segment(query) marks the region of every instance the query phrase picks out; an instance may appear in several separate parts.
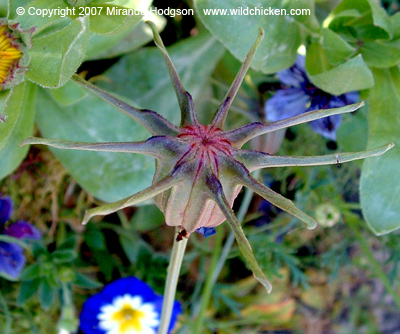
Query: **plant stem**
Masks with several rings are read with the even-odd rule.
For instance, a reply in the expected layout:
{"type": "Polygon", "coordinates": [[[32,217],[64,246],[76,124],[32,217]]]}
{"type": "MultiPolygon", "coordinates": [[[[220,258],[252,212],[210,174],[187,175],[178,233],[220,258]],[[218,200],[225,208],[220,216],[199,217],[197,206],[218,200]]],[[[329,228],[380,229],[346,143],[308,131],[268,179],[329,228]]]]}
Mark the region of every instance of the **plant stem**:
{"type": "Polygon", "coordinates": [[[380,263],[375,258],[369,247],[368,243],[362,235],[357,223],[352,221],[348,225],[352,230],[361,248],[368,260],[373,269],[375,274],[380,280],[388,292],[392,297],[394,301],[400,310],[400,295],[396,292],[392,286],[390,281],[383,270],[380,263]]]}
{"type": "Polygon", "coordinates": [[[174,304],[177,285],[181,266],[182,262],[188,239],[184,238],[180,241],[176,241],[176,236],[177,238],[180,229],[176,228],[174,242],[170,261],[167,272],[167,276],[162,309],[160,325],[158,329],[158,334],[167,334],[169,327],[174,304]]]}
{"type": "MultiPolygon", "coordinates": [[[[204,323],[203,319],[209,303],[211,296],[213,287],[216,282],[213,282],[213,275],[208,275],[201,295],[202,295],[200,307],[198,313],[193,330],[193,334],[198,334],[202,332],[203,323],[204,323]]],[[[217,231],[215,243],[213,246],[213,255],[207,272],[214,273],[217,265],[218,260],[220,256],[223,237],[224,236],[223,229],[219,228],[217,231]]]]}

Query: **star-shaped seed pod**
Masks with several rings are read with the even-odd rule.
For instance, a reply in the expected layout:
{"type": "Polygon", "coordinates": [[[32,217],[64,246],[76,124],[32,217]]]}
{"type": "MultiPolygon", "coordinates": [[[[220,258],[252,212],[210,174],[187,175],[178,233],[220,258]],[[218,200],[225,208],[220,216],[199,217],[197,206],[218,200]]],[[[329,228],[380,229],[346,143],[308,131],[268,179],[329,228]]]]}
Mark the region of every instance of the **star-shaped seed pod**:
{"type": "Polygon", "coordinates": [[[200,124],[197,119],[192,97],[183,87],[177,72],[152,22],[148,22],[153,32],[155,43],[161,51],[169,72],[178,100],[181,112],[181,124],[179,128],[154,111],[133,107],[75,75],[74,80],[140,123],[151,133],[152,137],[145,141],[120,143],[83,143],[52,139],[28,138],[23,144],[44,144],[56,148],[145,154],[156,158],[156,171],[151,186],[129,197],[114,203],[103,205],[86,211],[83,223],[87,223],[93,216],[106,215],[148,199],[154,198],[156,204],[164,214],[167,225],[180,227],[181,231],[177,238],[188,237],[195,230],[202,227],[215,227],[227,220],[233,230],[240,249],[255,277],[270,291],[272,287],[255,259],[250,245],[232,209],[234,200],[244,185],[274,205],[284,210],[306,223],[309,229],[315,228],[317,224],[313,218],[299,209],[290,201],[253,178],[251,172],[257,169],[282,166],[302,166],[334,164],[381,155],[394,145],[390,144],[371,150],[352,153],[341,153],[323,156],[303,157],[274,156],[258,151],[244,150],[240,148],[252,138],[274,131],[325,117],[354,111],[363,105],[363,103],[352,104],[341,108],[311,111],[294,117],[267,124],[258,122],[228,131],[222,130],[228,111],[249,68],[256,51],[264,36],[264,32],[261,28],[255,43],[247,55],[245,60],[234,81],[214,116],[211,124],[207,125],[200,124]]]}

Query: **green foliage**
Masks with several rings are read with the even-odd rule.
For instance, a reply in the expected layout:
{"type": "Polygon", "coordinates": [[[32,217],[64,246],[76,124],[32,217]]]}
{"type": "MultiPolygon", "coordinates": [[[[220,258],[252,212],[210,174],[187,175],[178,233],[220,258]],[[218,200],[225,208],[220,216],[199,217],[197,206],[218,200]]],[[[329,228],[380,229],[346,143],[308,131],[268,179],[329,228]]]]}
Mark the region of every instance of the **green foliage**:
{"type": "Polygon", "coordinates": [[[72,286],[76,286],[88,289],[98,288],[102,284],[76,271],[75,261],[78,257],[76,250],[76,237],[70,237],[60,244],[56,250],[50,252],[44,245],[39,242],[35,242],[33,248],[33,255],[36,261],[35,263],[26,267],[20,277],[22,282],[17,300],[20,307],[36,294],[38,294],[40,304],[46,310],[53,306],[56,301],[62,305],[66,302],[64,299],[58,300],[58,296],[63,294],[63,285],[72,286]]]}
{"type": "Polygon", "coordinates": [[[84,60],[89,36],[89,19],[85,17],[75,19],[69,26],[54,33],[44,35],[35,39],[32,50],[30,50],[31,59],[31,63],[27,74],[27,78],[34,82],[39,84],[44,87],[51,88],[58,88],[66,83],[84,60]]]}
{"type": "Polygon", "coordinates": [[[27,147],[20,147],[21,140],[27,136],[29,136],[33,133],[34,119],[34,104],[36,100],[36,87],[29,83],[24,83],[19,85],[12,90],[1,93],[1,98],[7,100],[3,102],[4,112],[8,116],[4,123],[0,122],[0,156],[4,158],[0,158],[0,179],[5,177],[17,168],[25,157],[28,151],[27,147]]]}
{"type": "Polygon", "coordinates": [[[253,62],[252,67],[264,73],[273,73],[291,66],[294,62],[296,58],[298,48],[302,42],[303,29],[307,28],[316,31],[318,30],[318,24],[314,15],[314,10],[312,1],[304,0],[293,2],[278,0],[269,1],[262,2],[250,0],[244,2],[236,0],[234,1],[196,0],[195,4],[201,19],[207,27],[228,49],[233,54],[242,61],[250,47],[255,42],[247,36],[256,36],[257,32],[260,27],[265,30],[266,35],[253,62]],[[289,13],[290,9],[310,9],[311,15],[296,16],[276,15],[250,15],[230,14],[229,10],[236,10],[240,8],[254,9],[254,7],[262,7],[263,4],[265,8],[284,9],[289,13]],[[228,15],[205,15],[203,11],[207,9],[215,10],[224,9],[228,10],[228,15]],[[246,36],[241,32],[246,31],[246,36]]]}
{"type": "Polygon", "coordinates": [[[372,74],[370,70],[365,63],[361,55],[358,55],[336,66],[331,65],[324,49],[320,44],[315,43],[311,45],[307,53],[306,64],[310,80],[317,86],[325,91],[335,95],[340,95],[347,92],[360,90],[369,88],[373,86],[374,82],[372,74]],[[341,78],[340,82],[337,78],[341,78]]]}
{"type": "MultiPolygon", "coordinates": [[[[42,90],[39,92],[40,102],[37,109],[37,122],[42,134],[47,137],[60,138],[72,140],[93,142],[100,141],[128,141],[134,133],[137,140],[146,139],[145,129],[126,116],[119,113],[113,108],[97,97],[89,93],[85,98],[67,106],[59,105],[46,91],[42,90]],[[62,130],[53,124],[64,124],[62,130]],[[109,124],[115,125],[110,129],[109,124]],[[101,118],[98,114],[101,109],[101,118]]],[[[154,164],[152,160],[138,155],[130,155],[118,153],[107,153],[55,150],[53,152],[79,183],[98,198],[104,201],[114,201],[130,195],[133,189],[140,190],[150,183],[154,164]]],[[[77,90],[81,89],[72,81],[69,85],[73,86],[77,90]]]]}
{"type": "MultiPolygon", "coordinates": [[[[54,333],[61,328],[76,332],[79,312],[85,299],[97,289],[118,277],[136,276],[150,284],[158,293],[163,294],[173,231],[164,225],[164,215],[150,202],[110,217],[108,224],[79,226],[82,212],[101,201],[116,201],[150,185],[154,171],[154,160],[134,154],[33,149],[21,167],[29,148],[18,145],[35,131],[35,121],[42,137],[94,142],[143,140],[149,136],[144,128],[69,79],[77,71],[88,71],[88,79],[134,106],[155,110],[175,124],[179,123],[179,106],[159,52],[151,44],[152,34],[140,16],[106,16],[107,9],[116,6],[144,11],[162,33],[185,88],[192,94],[202,123],[209,119],[226,92],[261,27],[267,33],[230,111],[227,128],[239,127],[251,121],[263,121],[265,101],[282,86],[275,73],[292,66],[300,45],[305,53],[308,78],[318,89],[336,95],[358,90],[366,106],[354,113],[345,115],[337,134],[338,149],[311,131],[308,124],[290,128],[278,155],[321,155],[347,151],[356,152],[394,142],[396,147],[385,155],[342,166],[270,168],[267,179],[273,181],[274,190],[292,198],[297,206],[314,217],[322,205],[340,213],[333,227],[320,227],[312,232],[297,227],[298,221],[276,210],[269,212],[266,224],[254,220],[265,214],[259,210],[260,198],[255,195],[247,212],[245,229],[256,257],[265,272],[273,277],[274,290],[270,296],[260,291],[237,250],[227,251],[228,261],[218,259],[221,272],[211,290],[209,303],[203,319],[203,332],[250,333],[284,330],[302,332],[305,319],[312,317],[342,333],[366,331],[373,333],[385,332],[376,314],[398,317],[393,304],[384,304],[388,293],[397,296],[400,258],[397,233],[390,233],[400,228],[400,204],[398,170],[400,163],[398,127],[400,123],[400,12],[390,16],[375,0],[342,0],[334,9],[331,2],[306,0],[294,1],[272,0],[193,0],[196,17],[164,17],[150,12],[151,0],[0,0],[0,16],[9,18],[8,24],[19,23],[24,33],[21,38],[28,70],[21,84],[0,92],[0,136],[0,192],[11,196],[16,204],[14,218],[34,222],[45,234],[44,240],[33,244],[0,234],[0,242],[15,242],[24,247],[27,264],[21,276],[14,280],[0,272],[0,327],[8,334],[54,333]],[[206,15],[205,9],[236,10],[240,9],[311,9],[311,15],[206,15]],[[65,9],[103,10],[100,16],[16,15],[16,8],[65,9]],[[378,235],[389,234],[376,239],[365,226],[378,235]],[[357,202],[360,181],[361,207],[357,202]],[[44,180],[48,180],[45,189],[39,190],[44,180]],[[53,176],[56,165],[62,172],[53,176]]],[[[216,251],[214,236],[207,239],[193,232],[185,259],[177,295],[184,308],[178,333],[191,333],[204,292],[205,281],[211,274],[209,256],[216,251]]],[[[189,1],[178,1],[180,8],[191,5],[189,1]]],[[[234,210],[244,203],[239,195],[234,210]]],[[[396,9],[395,1],[391,1],[391,15],[396,9]]]]}
{"type": "MultiPolygon", "coordinates": [[[[399,150],[397,149],[383,157],[373,159],[364,163],[361,180],[361,202],[364,216],[373,231],[378,235],[388,233],[400,227],[399,212],[400,197],[397,190],[399,185],[397,179],[398,168],[400,157],[399,150]]],[[[400,73],[398,67],[394,67],[389,69],[374,69],[374,75],[376,84],[370,93],[369,134],[368,145],[372,145],[389,139],[397,145],[400,145],[398,138],[398,128],[396,125],[400,120],[400,73]]]]}
{"type": "MultiPolygon", "coordinates": [[[[135,107],[147,108],[156,111],[177,125],[179,118],[179,106],[173,88],[170,83],[166,67],[158,50],[154,48],[146,48],[138,52],[124,57],[104,74],[109,80],[99,81],[99,86],[130,99],[135,107]],[[133,66],[139,62],[141,66],[133,66]]],[[[209,77],[223,53],[223,47],[210,34],[202,33],[201,35],[183,41],[171,47],[168,51],[185,87],[193,96],[195,103],[199,100],[209,77]],[[191,77],[190,73],[196,73],[195,80],[191,77]]]]}

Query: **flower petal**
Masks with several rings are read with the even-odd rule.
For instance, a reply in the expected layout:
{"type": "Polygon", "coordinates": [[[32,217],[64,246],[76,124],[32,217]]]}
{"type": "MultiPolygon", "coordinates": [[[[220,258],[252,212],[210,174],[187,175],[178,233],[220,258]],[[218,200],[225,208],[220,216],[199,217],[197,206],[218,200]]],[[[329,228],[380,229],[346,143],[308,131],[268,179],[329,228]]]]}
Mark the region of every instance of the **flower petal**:
{"type": "Polygon", "coordinates": [[[40,231],[31,224],[27,222],[21,221],[17,221],[17,222],[10,225],[6,227],[3,233],[10,236],[21,239],[22,238],[33,239],[38,240],[42,237],[40,231]]]}
{"type": "Polygon", "coordinates": [[[10,218],[12,214],[13,207],[11,199],[7,196],[3,196],[5,197],[0,198],[0,229],[10,218]]]}
{"type": "Polygon", "coordinates": [[[304,83],[308,81],[308,79],[305,72],[305,57],[301,55],[298,55],[295,63],[292,67],[282,71],[278,72],[277,74],[281,82],[286,85],[293,87],[300,88],[304,83]]]}
{"type": "Polygon", "coordinates": [[[331,140],[336,141],[336,132],[340,125],[342,120],[342,115],[335,115],[320,119],[310,122],[310,125],[314,131],[323,136],[331,140]]]}
{"type": "Polygon", "coordinates": [[[0,242],[0,271],[16,279],[20,274],[25,265],[26,262],[23,250],[20,246],[15,244],[4,242],[0,242]]]}
{"type": "MultiPolygon", "coordinates": [[[[87,299],[83,306],[80,316],[80,329],[86,334],[104,334],[104,331],[99,328],[99,322],[98,315],[102,312],[101,309],[108,306],[115,302],[118,297],[122,301],[128,298],[138,297],[139,304],[144,305],[149,304],[153,305],[155,311],[161,316],[161,312],[163,297],[156,294],[154,292],[147,284],[134,277],[128,277],[119,279],[107,285],[103,290],[87,299]]],[[[181,312],[181,307],[179,302],[175,302],[170,325],[170,330],[172,329],[178,316],[181,312]]]]}
{"type": "Polygon", "coordinates": [[[208,237],[212,235],[216,234],[216,232],[215,228],[211,227],[201,227],[197,229],[196,232],[203,235],[204,237],[208,237]]]}
{"type": "Polygon", "coordinates": [[[265,111],[267,120],[274,122],[278,121],[298,115],[304,113],[307,109],[307,104],[310,100],[309,96],[305,94],[303,90],[299,88],[291,88],[287,89],[278,90],[273,97],[268,100],[265,105],[265,111]]]}

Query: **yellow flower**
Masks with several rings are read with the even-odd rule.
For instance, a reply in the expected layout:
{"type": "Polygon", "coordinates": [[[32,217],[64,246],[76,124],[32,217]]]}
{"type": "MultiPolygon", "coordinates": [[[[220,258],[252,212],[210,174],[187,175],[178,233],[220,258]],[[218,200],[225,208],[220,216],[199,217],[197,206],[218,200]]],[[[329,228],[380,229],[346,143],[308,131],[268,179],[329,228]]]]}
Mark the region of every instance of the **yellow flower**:
{"type": "Polygon", "coordinates": [[[12,77],[13,73],[13,68],[18,66],[18,61],[22,56],[22,52],[18,49],[9,32],[6,25],[2,25],[0,28],[0,86],[6,81],[7,77],[12,77]]]}

